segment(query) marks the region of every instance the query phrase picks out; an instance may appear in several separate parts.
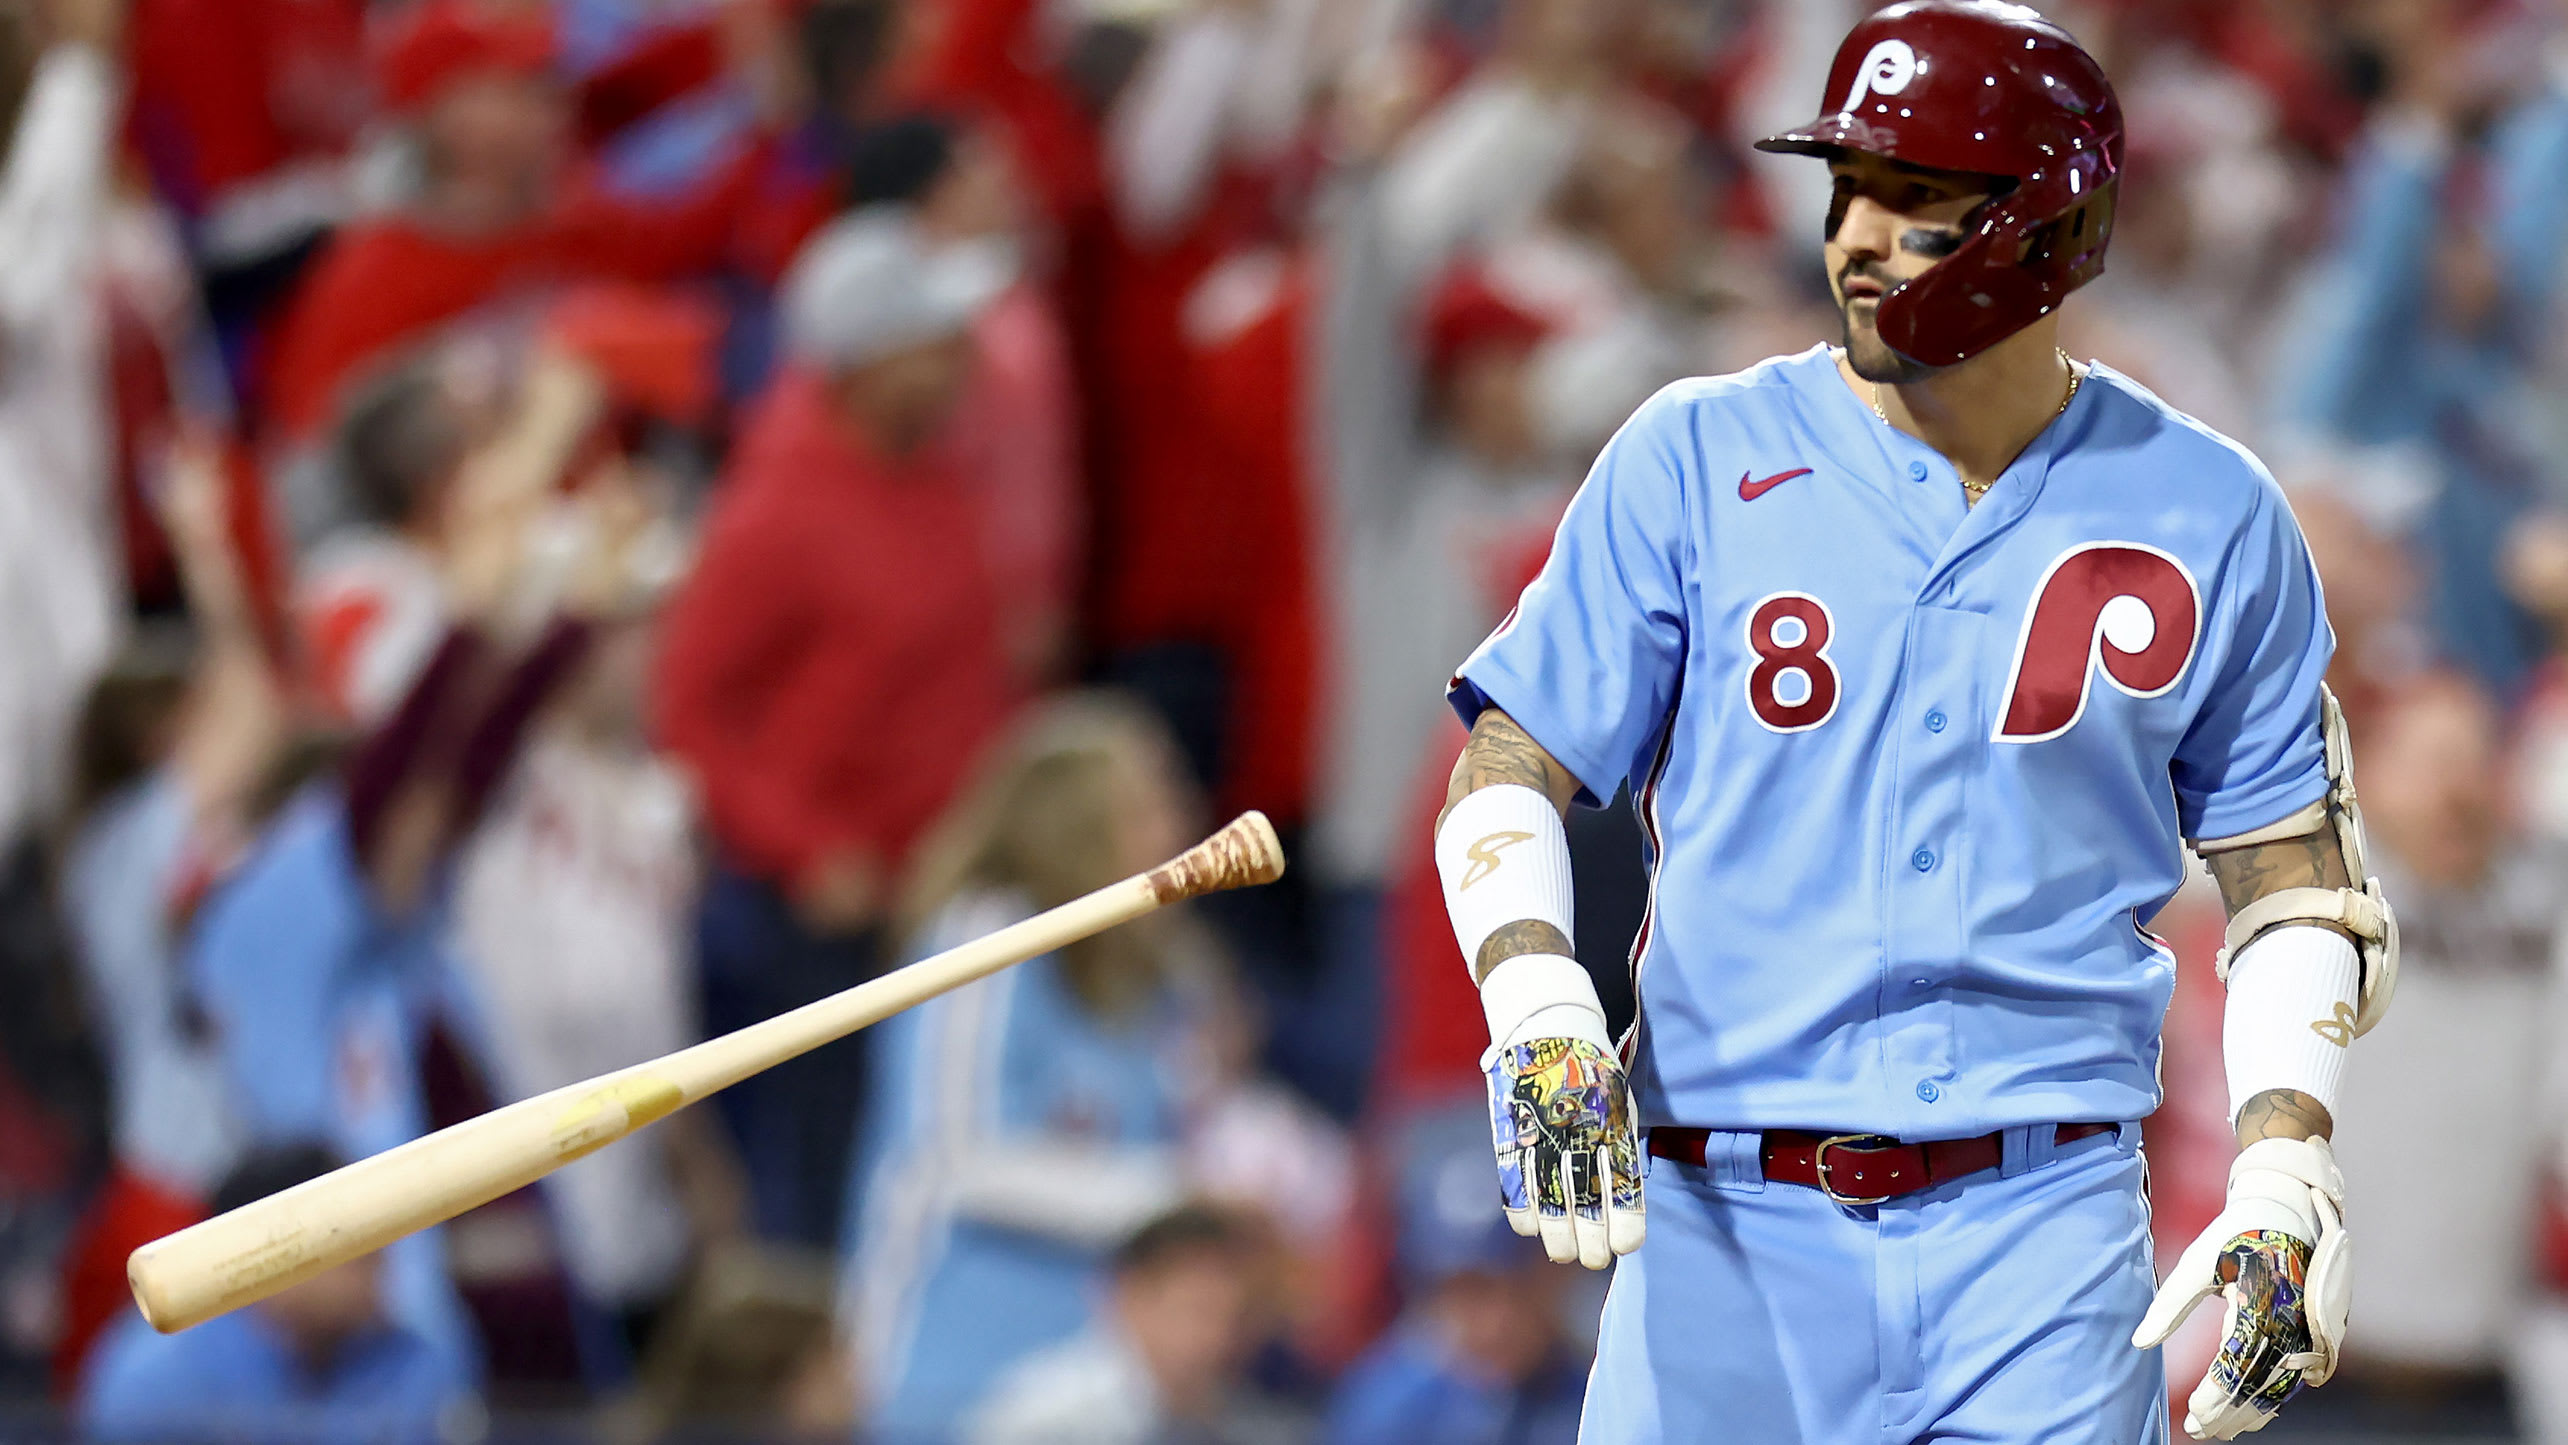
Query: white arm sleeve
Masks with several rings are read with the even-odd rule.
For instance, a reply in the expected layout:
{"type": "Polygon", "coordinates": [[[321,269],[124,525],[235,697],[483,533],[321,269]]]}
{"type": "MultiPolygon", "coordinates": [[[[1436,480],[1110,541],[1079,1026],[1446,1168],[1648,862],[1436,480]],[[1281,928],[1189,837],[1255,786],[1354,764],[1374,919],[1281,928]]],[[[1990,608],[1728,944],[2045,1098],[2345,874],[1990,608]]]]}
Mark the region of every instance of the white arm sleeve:
{"type": "MultiPolygon", "coordinates": [[[[1449,911],[1467,968],[1475,968],[1483,944],[1501,928],[1526,920],[1551,925],[1565,941],[1575,933],[1569,853],[1560,815],[1543,793],[1519,783],[1474,790],[1449,811],[1436,833],[1436,857],[1449,911]]],[[[1479,984],[1493,1046],[1536,1037],[1574,1037],[1609,1048],[1602,1005],[1584,968],[1563,953],[1529,953],[1502,959],[1479,984]]]]}
{"type": "Polygon", "coordinates": [[[1466,966],[1473,968],[1487,939],[1501,927],[1520,921],[1547,922],[1565,938],[1574,937],[1574,912],[1566,834],[1559,813],[1541,792],[1521,784],[1504,784],[1475,790],[1452,807],[1436,831],[1435,855],[1449,911],[1466,966]]]}
{"type": "Polygon", "coordinates": [[[2334,1111],[2353,1034],[2362,969],[2353,944],[2332,930],[2311,926],[2284,926],[2261,933],[2229,961],[2223,1041],[2232,1123],[2249,1100],[2272,1089],[2296,1089],[2334,1111]]]}

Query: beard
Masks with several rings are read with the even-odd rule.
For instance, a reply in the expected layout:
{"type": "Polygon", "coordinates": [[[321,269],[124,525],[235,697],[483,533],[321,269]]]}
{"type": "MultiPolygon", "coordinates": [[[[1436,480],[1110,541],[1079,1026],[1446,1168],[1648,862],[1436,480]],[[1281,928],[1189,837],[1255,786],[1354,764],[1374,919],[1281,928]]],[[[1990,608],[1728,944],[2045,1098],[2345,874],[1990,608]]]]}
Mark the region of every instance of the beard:
{"type": "Polygon", "coordinates": [[[1915,361],[1895,351],[1884,342],[1870,316],[1860,324],[1855,320],[1853,303],[1841,303],[1842,342],[1851,368],[1860,379],[1877,384],[1907,384],[1921,379],[1938,369],[1915,361]]]}

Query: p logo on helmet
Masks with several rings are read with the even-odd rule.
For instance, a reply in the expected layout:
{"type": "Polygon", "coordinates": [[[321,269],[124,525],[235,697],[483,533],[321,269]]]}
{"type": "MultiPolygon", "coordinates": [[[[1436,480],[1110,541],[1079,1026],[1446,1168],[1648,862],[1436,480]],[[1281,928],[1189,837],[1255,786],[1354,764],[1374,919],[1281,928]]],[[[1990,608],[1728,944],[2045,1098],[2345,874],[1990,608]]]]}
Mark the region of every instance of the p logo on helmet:
{"type": "Polygon", "coordinates": [[[1868,94],[1896,95],[1904,91],[1918,70],[1914,49],[1904,40],[1892,38],[1877,43],[1866,55],[1857,72],[1854,84],[1839,109],[1840,115],[1853,113],[1868,94]]]}

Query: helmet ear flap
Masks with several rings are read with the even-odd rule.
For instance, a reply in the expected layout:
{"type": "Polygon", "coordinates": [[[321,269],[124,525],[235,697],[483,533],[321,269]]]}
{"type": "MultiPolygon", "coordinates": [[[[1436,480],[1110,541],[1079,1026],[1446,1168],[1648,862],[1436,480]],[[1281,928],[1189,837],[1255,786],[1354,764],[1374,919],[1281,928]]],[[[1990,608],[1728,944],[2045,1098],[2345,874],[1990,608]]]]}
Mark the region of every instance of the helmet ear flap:
{"type": "Polygon", "coordinates": [[[2081,204],[2064,213],[2035,236],[2026,260],[2055,264],[2064,276],[2063,292],[2084,285],[2104,271],[2105,242],[2110,235],[2118,203],[2118,178],[2107,180],[2081,204]]]}
{"type": "Polygon", "coordinates": [[[1893,290],[1882,302],[1876,320],[1884,343],[1907,358],[1927,366],[1952,366],[1968,359],[2055,308],[2071,292],[2102,274],[2119,185],[2110,177],[2075,204],[2045,217],[2040,213],[2051,199],[2028,187],[2000,197],[1978,215],[1974,232],[1963,246],[1931,270],[1893,290]]]}
{"type": "Polygon", "coordinates": [[[2034,279],[2020,262],[2028,239],[2020,218],[2004,200],[1984,215],[1967,240],[1932,269],[1897,286],[1883,297],[1875,316],[1882,342],[1905,358],[1930,367],[1952,366],[1970,358],[2023,325],[2021,317],[2035,313],[2023,300],[2034,279]]]}

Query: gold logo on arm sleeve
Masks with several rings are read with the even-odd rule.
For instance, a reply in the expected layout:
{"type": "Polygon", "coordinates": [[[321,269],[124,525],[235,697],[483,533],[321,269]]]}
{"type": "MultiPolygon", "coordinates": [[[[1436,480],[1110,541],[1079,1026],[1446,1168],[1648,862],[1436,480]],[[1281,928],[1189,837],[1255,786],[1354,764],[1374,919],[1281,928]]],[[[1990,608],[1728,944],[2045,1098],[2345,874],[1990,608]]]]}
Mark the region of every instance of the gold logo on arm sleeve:
{"type": "Polygon", "coordinates": [[[2313,1021],[2309,1027],[2322,1038],[2341,1048],[2348,1047],[2355,1035],[2356,1012],[2350,1004],[2340,1002],[2335,1005],[2333,1017],[2313,1021]]]}
{"type": "Polygon", "coordinates": [[[1531,840],[1534,835],[1528,832],[1510,830],[1496,832],[1478,839],[1466,848],[1466,857],[1471,864],[1456,890],[1465,891],[1495,870],[1502,860],[1496,855],[1500,849],[1531,840]]]}

